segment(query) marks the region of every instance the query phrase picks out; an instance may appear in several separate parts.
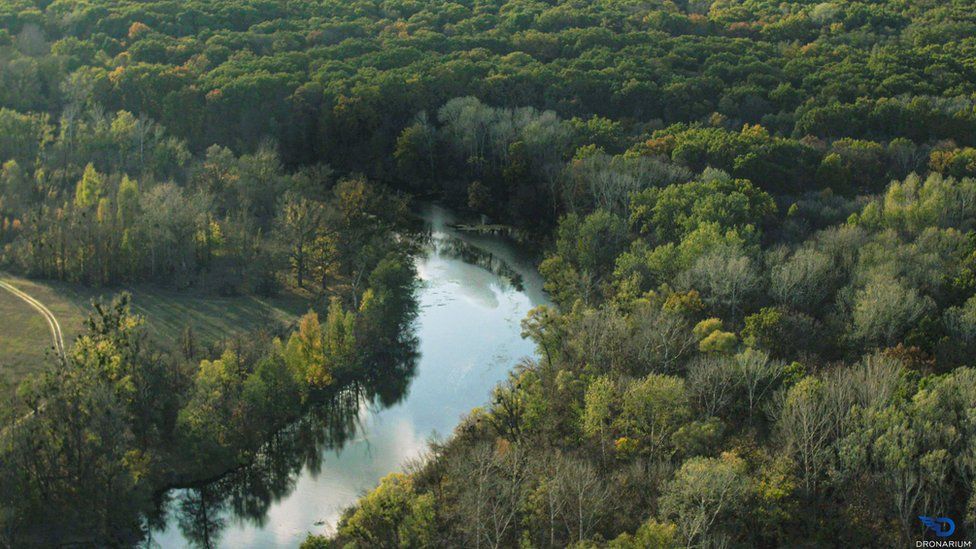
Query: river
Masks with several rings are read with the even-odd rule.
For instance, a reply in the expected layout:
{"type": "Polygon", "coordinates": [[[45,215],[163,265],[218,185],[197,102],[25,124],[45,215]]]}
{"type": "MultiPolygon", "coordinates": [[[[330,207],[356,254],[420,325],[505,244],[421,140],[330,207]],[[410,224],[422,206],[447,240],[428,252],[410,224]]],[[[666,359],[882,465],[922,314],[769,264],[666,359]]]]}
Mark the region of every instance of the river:
{"type": "MultiPolygon", "coordinates": [[[[378,483],[380,478],[423,454],[432,436],[447,437],[466,412],[487,402],[492,389],[521,358],[533,355],[533,345],[520,337],[520,321],[532,307],[547,302],[533,260],[504,238],[457,231],[450,227],[454,220],[452,213],[435,205],[423,205],[419,212],[431,234],[416,264],[420,282],[417,289],[418,315],[414,323],[416,350],[412,380],[394,398],[356,397],[341,437],[309,436],[303,428],[296,428],[295,443],[276,453],[285,457],[275,462],[205,489],[172,491],[162,506],[164,511],[146,544],[163,548],[213,544],[220,547],[297,547],[309,533],[331,533],[342,510],[378,483]],[[312,447],[313,457],[299,455],[312,447]]],[[[314,433],[329,429],[315,423],[329,421],[328,415],[303,422],[314,433]]]]}

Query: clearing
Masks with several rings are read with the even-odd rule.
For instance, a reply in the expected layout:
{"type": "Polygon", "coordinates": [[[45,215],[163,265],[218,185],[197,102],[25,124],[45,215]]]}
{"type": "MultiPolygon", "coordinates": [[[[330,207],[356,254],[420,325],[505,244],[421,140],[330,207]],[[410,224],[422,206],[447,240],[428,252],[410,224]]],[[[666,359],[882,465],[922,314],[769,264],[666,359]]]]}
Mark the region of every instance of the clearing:
{"type": "MultiPolygon", "coordinates": [[[[307,297],[286,293],[278,297],[265,299],[253,296],[223,297],[140,286],[126,288],[94,289],[63,283],[31,280],[2,274],[0,278],[44,305],[60,323],[66,348],[70,349],[73,341],[82,330],[93,299],[99,299],[107,303],[117,293],[124,290],[132,294],[132,311],[146,318],[149,335],[161,345],[171,346],[177,343],[185,325],[190,325],[199,344],[219,340],[234,334],[280,323],[290,324],[310,308],[307,297]]],[[[3,405],[15,400],[16,387],[27,374],[37,371],[54,358],[54,350],[50,328],[44,316],[21,298],[0,287],[0,409],[9,408],[3,405]]]]}

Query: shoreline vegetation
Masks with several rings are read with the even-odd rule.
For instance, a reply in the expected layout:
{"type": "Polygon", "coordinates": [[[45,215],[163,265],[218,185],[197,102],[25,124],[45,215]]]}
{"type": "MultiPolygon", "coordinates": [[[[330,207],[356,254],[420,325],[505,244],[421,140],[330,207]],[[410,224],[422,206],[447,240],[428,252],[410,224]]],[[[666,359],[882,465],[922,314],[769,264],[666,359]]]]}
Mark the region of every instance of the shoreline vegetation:
{"type": "Polygon", "coordinates": [[[134,313],[127,292],[108,303],[93,302],[94,310],[64,359],[28,378],[18,393],[29,413],[4,430],[0,452],[3,456],[0,493],[28,495],[3,501],[8,514],[3,530],[11,543],[43,544],[61,542],[131,544],[144,536],[140,517],[154,515],[154,504],[168,487],[198,483],[243,470],[284,431],[315,408],[327,407],[347,390],[373,396],[381,385],[388,386],[384,398],[391,398],[412,372],[412,342],[408,328],[415,311],[412,235],[404,221],[405,201],[382,194],[364,181],[340,181],[332,198],[314,205],[322,210],[311,232],[341,239],[356,252],[345,265],[332,254],[322,280],[327,307],[303,315],[294,329],[263,327],[251,333],[230,334],[221,342],[203,343],[188,327],[167,347],[149,339],[144,318],[134,313]],[[32,528],[43,523],[43,532],[32,528]]]}
{"type": "MultiPolygon", "coordinates": [[[[22,511],[46,527],[40,538],[29,533],[18,540],[30,544],[44,544],[69,539],[77,543],[96,543],[99,539],[122,543],[133,543],[144,535],[137,526],[139,514],[153,516],[152,502],[171,489],[212,483],[252,466],[256,458],[301,418],[334,402],[349,390],[371,400],[386,378],[396,378],[395,386],[411,376],[413,351],[408,329],[413,313],[411,268],[399,272],[388,272],[400,286],[371,285],[367,290],[375,301],[355,313],[345,312],[335,300],[321,326],[315,311],[302,316],[299,327],[283,340],[266,333],[254,333],[229,345],[219,358],[203,361],[195,375],[146,341],[143,319],[131,313],[128,294],[123,293],[109,305],[96,303],[86,331],[73,344],[66,361],[32,379],[21,392],[32,411],[4,432],[6,467],[18,467],[17,472],[6,470],[4,490],[11,490],[21,481],[25,488],[43,480],[43,472],[29,465],[47,443],[70,446],[72,430],[86,430],[84,445],[112,445],[122,468],[113,471],[113,463],[101,463],[103,479],[131,475],[128,484],[101,487],[112,500],[113,517],[102,515],[100,526],[81,516],[64,517],[62,509],[42,508],[22,511]],[[132,432],[140,422],[159,418],[162,408],[183,397],[179,393],[167,395],[171,402],[155,403],[140,400],[179,389],[181,382],[189,402],[177,411],[176,423],[167,434],[163,425],[142,425],[153,434],[132,432]],[[91,432],[90,416],[108,416],[119,414],[132,425],[115,434],[91,432]],[[118,395],[94,409],[87,392],[113,389],[118,395]],[[380,313],[389,331],[357,325],[357,315],[360,319],[380,313]],[[116,372],[106,362],[127,361],[130,371],[116,372]],[[30,455],[18,454],[17,449],[29,443],[30,455]],[[66,411],[82,412],[77,417],[64,417],[66,411]],[[143,458],[135,465],[129,461],[139,455],[143,458]]],[[[88,461],[109,458],[104,446],[75,449],[90,452],[74,467],[90,467],[88,461]]],[[[63,480],[79,490],[80,477],[63,480]]],[[[330,420],[320,416],[324,426],[330,420]]]]}
{"type": "Polygon", "coordinates": [[[454,224],[450,227],[459,231],[484,234],[503,235],[514,239],[519,242],[523,242],[529,239],[528,233],[509,225],[499,224],[454,224]]]}

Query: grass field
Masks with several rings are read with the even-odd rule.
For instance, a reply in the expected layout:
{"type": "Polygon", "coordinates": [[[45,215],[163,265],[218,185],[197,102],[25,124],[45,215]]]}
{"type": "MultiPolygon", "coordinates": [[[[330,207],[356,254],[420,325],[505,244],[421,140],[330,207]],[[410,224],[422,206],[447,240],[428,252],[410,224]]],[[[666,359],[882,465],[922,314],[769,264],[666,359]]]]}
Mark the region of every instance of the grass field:
{"type": "MultiPolygon", "coordinates": [[[[160,344],[169,345],[178,340],[185,326],[190,325],[198,341],[204,342],[222,339],[230,335],[280,323],[288,324],[308,310],[309,305],[306,299],[292,294],[266,299],[253,296],[223,297],[167,290],[151,287],[133,287],[124,289],[132,295],[132,311],[145,317],[150,336],[160,344]]],[[[83,311],[86,317],[91,308],[90,303],[95,299],[107,302],[122,289],[96,290],[68,285],[50,285],[64,298],[83,311]]]]}
{"type": "MultiPolygon", "coordinates": [[[[52,340],[49,328],[44,317],[19,298],[6,291],[0,290],[0,403],[14,398],[15,390],[21,379],[44,363],[48,354],[53,353],[52,340]]],[[[7,408],[1,404],[0,408],[7,408]]]]}
{"type": "MultiPolygon", "coordinates": [[[[186,325],[190,325],[199,344],[222,339],[234,334],[282,323],[289,324],[309,309],[307,298],[292,293],[267,300],[251,296],[226,298],[147,287],[124,288],[132,295],[132,311],[145,317],[150,338],[165,346],[174,345],[186,325]]],[[[52,341],[49,329],[42,316],[23,301],[8,292],[0,290],[0,402],[11,402],[17,386],[26,375],[44,367],[52,350],[52,341]]],[[[37,299],[49,308],[61,324],[66,347],[70,349],[91,309],[92,299],[107,301],[123,289],[94,289],[53,282],[40,282],[14,277],[3,277],[6,281],[37,299]]]]}
{"type": "MultiPolygon", "coordinates": [[[[17,386],[27,374],[38,370],[50,361],[54,355],[52,336],[43,316],[19,298],[4,290],[0,290],[0,402],[9,402],[13,399],[17,386]]],[[[81,329],[87,313],[82,306],[64,297],[52,286],[24,279],[4,276],[4,280],[46,305],[60,322],[66,344],[77,336],[81,329]]]]}

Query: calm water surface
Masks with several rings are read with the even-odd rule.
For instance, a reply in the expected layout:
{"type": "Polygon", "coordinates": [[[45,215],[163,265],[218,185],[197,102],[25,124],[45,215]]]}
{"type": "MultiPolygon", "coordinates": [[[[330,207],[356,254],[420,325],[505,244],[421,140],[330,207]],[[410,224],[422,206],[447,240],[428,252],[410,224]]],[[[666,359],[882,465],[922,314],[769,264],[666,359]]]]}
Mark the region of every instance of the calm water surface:
{"type": "Polygon", "coordinates": [[[166,506],[165,527],[153,531],[149,546],[174,547],[211,544],[222,547],[296,547],[310,533],[331,533],[341,511],[385,476],[423,453],[431,436],[447,437],[463,415],[473,407],[487,403],[491,389],[522,358],[533,354],[533,345],[520,337],[520,321],[532,307],[547,302],[532,260],[502,238],[458,232],[447,226],[454,220],[449,212],[436,206],[424,206],[421,213],[431,232],[431,238],[417,262],[420,283],[417,294],[419,312],[415,323],[418,353],[415,374],[398,402],[386,408],[374,398],[354,399],[354,435],[340,443],[320,443],[314,446],[314,459],[300,458],[297,465],[280,467],[272,480],[236,482],[233,487],[213,488],[223,496],[196,490],[175,490],[166,506]]]}

